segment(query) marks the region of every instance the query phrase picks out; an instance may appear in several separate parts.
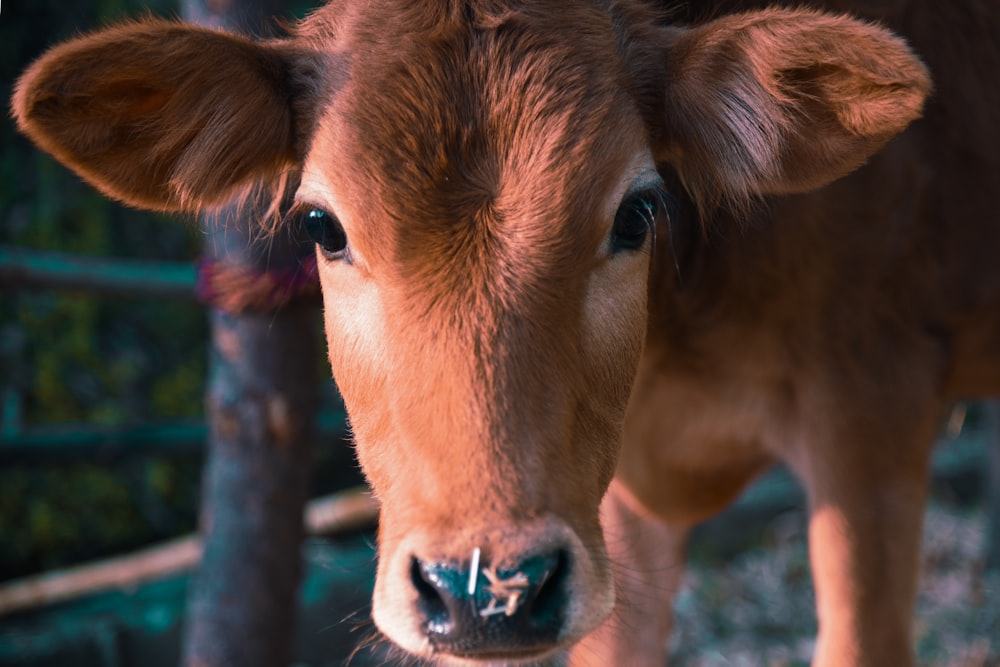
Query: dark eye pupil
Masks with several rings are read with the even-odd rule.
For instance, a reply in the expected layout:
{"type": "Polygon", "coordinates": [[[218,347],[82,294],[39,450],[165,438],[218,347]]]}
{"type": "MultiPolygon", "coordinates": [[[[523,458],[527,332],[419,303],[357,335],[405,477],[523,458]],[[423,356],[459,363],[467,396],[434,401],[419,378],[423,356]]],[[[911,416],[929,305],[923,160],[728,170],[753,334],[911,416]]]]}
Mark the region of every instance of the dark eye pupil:
{"type": "Polygon", "coordinates": [[[319,209],[310,209],[305,217],[304,226],[310,238],[322,248],[325,253],[332,254],[339,253],[345,250],[347,245],[347,239],[343,228],[335,216],[319,209]]]}
{"type": "Polygon", "coordinates": [[[613,251],[630,250],[637,250],[643,247],[649,230],[654,224],[659,208],[659,199],[655,192],[641,192],[628,196],[622,203],[616,215],[613,228],[611,241],[613,251]]]}

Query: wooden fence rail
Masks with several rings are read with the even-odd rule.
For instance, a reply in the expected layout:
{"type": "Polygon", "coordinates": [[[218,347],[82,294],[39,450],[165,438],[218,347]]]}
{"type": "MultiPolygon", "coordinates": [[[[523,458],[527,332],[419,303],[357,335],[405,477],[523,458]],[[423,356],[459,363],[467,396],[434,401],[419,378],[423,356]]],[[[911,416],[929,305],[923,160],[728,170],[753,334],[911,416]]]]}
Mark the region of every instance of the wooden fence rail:
{"type": "MultiPolygon", "coordinates": [[[[0,434],[0,465],[47,465],[89,461],[111,462],[130,458],[151,456],[184,457],[204,454],[209,428],[204,419],[179,419],[167,421],[110,426],[71,423],[47,426],[29,427],[0,434]]],[[[323,411],[316,416],[316,439],[323,442],[346,442],[349,436],[346,431],[346,417],[343,412],[323,411]]]]}
{"type": "Polygon", "coordinates": [[[194,298],[197,273],[194,263],[145,261],[94,257],[0,245],[0,287],[22,289],[51,289],[100,293],[106,295],[139,296],[165,296],[194,298]]]}
{"type": "MultiPolygon", "coordinates": [[[[53,604],[108,590],[132,588],[151,580],[166,577],[197,566],[202,557],[202,541],[195,535],[178,538],[121,556],[0,584],[0,616],[44,605],[53,604]]],[[[314,535],[327,535],[371,526],[377,518],[378,506],[366,487],[345,490],[327,497],[314,500],[307,505],[304,517],[307,533],[314,535]]]]}

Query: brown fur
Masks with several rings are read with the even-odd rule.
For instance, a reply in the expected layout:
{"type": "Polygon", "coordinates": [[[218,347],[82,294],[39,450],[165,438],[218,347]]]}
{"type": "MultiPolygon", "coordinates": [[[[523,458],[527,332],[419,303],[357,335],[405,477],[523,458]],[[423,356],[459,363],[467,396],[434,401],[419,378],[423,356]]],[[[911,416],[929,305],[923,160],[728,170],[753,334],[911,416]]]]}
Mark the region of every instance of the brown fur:
{"type": "MultiPolygon", "coordinates": [[[[992,260],[998,237],[990,195],[1000,184],[993,109],[1000,108],[998,12],[980,1],[825,3],[888,21],[925,56],[938,85],[924,118],[891,142],[920,115],[931,85],[925,68],[899,37],[871,24],[810,9],[781,10],[728,1],[649,8],[637,2],[385,2],[329,4],[285,38],[264,44],[159,22],[124,25],[55,48],[23,75],[13,109],[23,131],[109,195],[139,206],[184,211],[211,206],[255,184],[297,183],[299,204],[335,212],[349,238],[350,260],[319,258],[331,363],[351,415],[361,462],[383,504],[375,617],[385,634],[411,652],[445,659],[423,635],[409,573],[412,560],[466,563],[474,547],[495,567],[556,547],[573,557],[565,624],[550,652],[571,646],[571,665],[662,665],[670,599],[688,527],[723,507],[773,461],[786,461],[807,487],[811,510],[810,541],[820,620],[818,665],[904,665],[910,660],[909,626],[929,450],[941,410],[956,397],[1000,389],[1000,276],[992,260]],[[657,172],[676,202],[646,252],[610,253],[608,237],[619,201],[657,172]],[[609,621],[614,597],[608,552],[616,566],[618,603],[609,621]]],[[[513,649],[509,661],[540,657],[513,649]]]]}

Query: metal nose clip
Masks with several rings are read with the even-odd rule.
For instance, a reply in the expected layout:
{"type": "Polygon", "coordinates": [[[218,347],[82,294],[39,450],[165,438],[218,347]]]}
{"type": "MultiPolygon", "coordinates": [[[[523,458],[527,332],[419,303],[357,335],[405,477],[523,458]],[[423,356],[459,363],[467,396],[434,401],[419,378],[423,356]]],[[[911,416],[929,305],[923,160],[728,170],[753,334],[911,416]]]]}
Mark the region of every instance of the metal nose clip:
{"type": "Polygon", "coordinates": [[[474,597],[478,581],[479,568],[481,553],[481,549],[477,546],[473,551],[470,566],[470,571],[469,575],[468,588],[467,592],[470,597],[474,597]]]}

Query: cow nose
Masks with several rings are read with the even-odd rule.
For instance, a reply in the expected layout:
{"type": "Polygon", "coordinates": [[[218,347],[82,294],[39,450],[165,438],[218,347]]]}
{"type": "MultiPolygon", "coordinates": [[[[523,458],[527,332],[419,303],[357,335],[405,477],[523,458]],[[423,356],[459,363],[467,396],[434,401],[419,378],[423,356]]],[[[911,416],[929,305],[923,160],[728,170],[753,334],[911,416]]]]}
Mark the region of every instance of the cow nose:
{"type": "Polygon", "coordinates": [[[423,630],[436,651],[460,657],[498,659],[508,656],[527,655],[553,647],[562,628],[568,599],[567,583],[570,566],[568,553],[561,549],[550,553],[527,558],[515,566],[502,568],[481,566],[477,553],[468,564],[425,562],[413,557],[410,577],[418,593],[417,608],[423,619],[423,630]]]}

